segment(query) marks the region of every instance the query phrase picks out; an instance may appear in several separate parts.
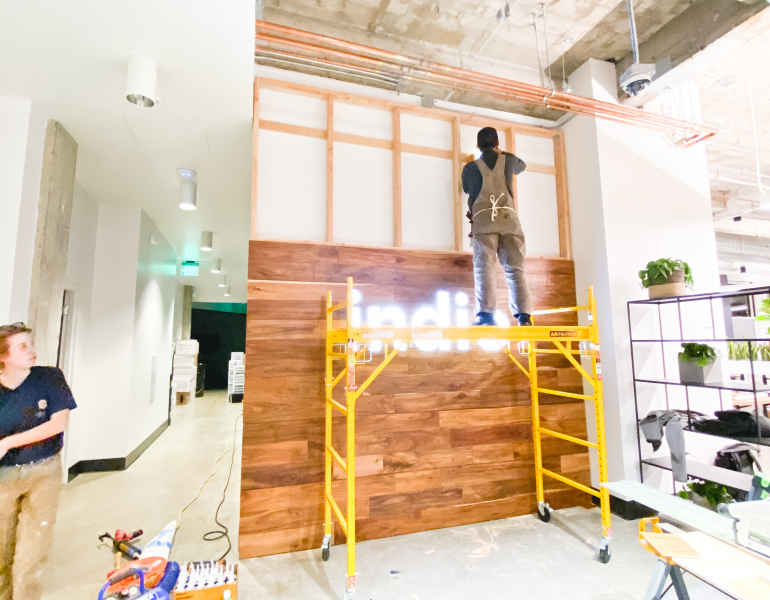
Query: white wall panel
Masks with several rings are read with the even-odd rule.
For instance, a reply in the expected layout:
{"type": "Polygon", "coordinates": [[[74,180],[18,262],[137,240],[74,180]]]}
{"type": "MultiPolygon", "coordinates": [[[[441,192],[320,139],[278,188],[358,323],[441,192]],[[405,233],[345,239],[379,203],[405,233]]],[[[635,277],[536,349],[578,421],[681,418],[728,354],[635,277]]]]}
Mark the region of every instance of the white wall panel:
{"type": "Polygon", "coordinates": [[[401,133],[402,143],[418,145],[445,150],[452,150],[452,126],[450,122],[437,119],[423,117],[407,114],[401,114],[401,133]]]}
{"type": "Polygon", "coordinates": [[[258,239],[294,240],[299,241],[326,241],[326,141],[312,138],[265,130],[259,130],[259,149],[258,196],[256,222],[258,239]]]}
{"type": "Polygon", "coordinates": [[[384,110],[336,102],[334,108],[334,131],[336,132],[388,140],[392,140],[392,112],[384,110]]]}
{"type": "Polygon", "coordinates": [[[259,105],[260,119],[320,129],[326,129],[326,115],[327,111],[325,99],[278,91],[263,88],[260,90],[259,105]]]}
{"type": "Polygon", "coordinates": [[[554,155],[554,146],[552,138],[546,137],[531,136],[520,134],[515,134],[515,140],[516,150],[515,154],[527,163],[555,166],[554,155]]]}
{"type": "Polygon", "coordinates": [[[333,234],[335,242],[376,246],[393,246],[393,152],[386,150],[337,142],[334,146],[334,213],[333,234]]]}
{"type": "Polygon", "coordinates": [[[528,172],[517,175],[519,216],[526,239],[528,256],[560,256],[556,177],[552,175],[528,172]]]}
{"type": "Polygon", "coordinates": [[[454,226],[452,180],[452,161],[440,158],[404,153],[402,157],[402,243],[404,247],[435,250],[454,250],[454,226]]]}

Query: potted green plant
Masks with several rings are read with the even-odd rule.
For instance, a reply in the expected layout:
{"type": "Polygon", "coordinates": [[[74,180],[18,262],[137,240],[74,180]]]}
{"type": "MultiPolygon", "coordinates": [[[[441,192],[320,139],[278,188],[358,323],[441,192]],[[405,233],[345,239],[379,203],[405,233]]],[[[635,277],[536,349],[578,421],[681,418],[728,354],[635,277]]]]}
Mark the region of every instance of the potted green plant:
{"type": "Polygon", "coordinates": [[[648,263],[645,269],[638,271],[642,286],[648,289],[649,298],[655,298],[685,295],[687,287],[692,288],[694,283],[690,266],[685,262],[679,259],[669,259],[663,258],[648,263]]]}
{"type": "MultiPolygon", "coordinates": [[[[760,306],[759,311],[761,314],[757,315],[755,318],[756,321],[770,321],[770,299],[763,299],[760,306]]],[[[767,332],[770,333],[770,328],[767,332]]]]}
{"type": "Polygon", "coordinates": [[[682,343],[683,351],[678,354],[680,379],[682,383],[701,385],[708,383],[718,383],[722,381],[722,370],[715,349],[707,344],[689,343],[682,343]]]}
{"type": "Polygon", "coordinates": [[[692,481],[687,484],[688,489],[680,491],[678,495],[685,500],[689,500],[702,507],[716,511],[719,504],[725,504],[734,502],[733,498],[728,492],[726,487],[717,483],[705,481],[692,481]]]}

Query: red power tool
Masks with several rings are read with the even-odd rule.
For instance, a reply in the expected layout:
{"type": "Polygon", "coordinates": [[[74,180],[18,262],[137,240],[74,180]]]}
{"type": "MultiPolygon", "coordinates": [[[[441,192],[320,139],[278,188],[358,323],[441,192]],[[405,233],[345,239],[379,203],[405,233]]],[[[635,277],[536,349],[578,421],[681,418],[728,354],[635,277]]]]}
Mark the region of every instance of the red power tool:
{"type": "Polygon", "coordinates": [[[107,539],[111,540],[113,545],[113,550],[115,554],[115,569],[121,568],[121,557],[124,555],[132,561],[141,558],[141,549],[130,543],[143,534],[143,530],[137,530],[129,534],[122,530],[117,530],[113,536],[108,533],[99,536],[100,541],[107,539]]]}

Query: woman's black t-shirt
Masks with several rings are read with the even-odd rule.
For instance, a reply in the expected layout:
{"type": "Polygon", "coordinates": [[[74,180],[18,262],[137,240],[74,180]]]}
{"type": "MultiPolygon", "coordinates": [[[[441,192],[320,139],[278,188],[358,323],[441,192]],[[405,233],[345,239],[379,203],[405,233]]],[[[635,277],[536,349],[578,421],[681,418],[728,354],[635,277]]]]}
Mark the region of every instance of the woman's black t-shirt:
{"type": "MultiPolygon", "coordinates": [[[[62,410],[77,408],[73,396],[60,369],[53,367],[32,367],[29,375],[18,387],[12,390],[0,384],[0,439],[32,429],[49,421],[52,415],[62,410]]],[[[10,449],[0,461],[0,467],[20,465],[34,463],[56,455],[63,447],[63,433],[48,438],[22,447],[10,449]]]]}

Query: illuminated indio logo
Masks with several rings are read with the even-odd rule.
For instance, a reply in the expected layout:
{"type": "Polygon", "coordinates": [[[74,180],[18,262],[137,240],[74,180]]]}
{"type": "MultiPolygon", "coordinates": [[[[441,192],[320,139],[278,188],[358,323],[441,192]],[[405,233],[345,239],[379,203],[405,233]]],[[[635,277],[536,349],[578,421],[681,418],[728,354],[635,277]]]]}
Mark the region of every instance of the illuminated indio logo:
{"type": "MultiPolygon", "coordinates": [[[[374,304],[363,307],[363,296],[360,291],[353,289],[353,309],[352,320],[353,327],[386,328],[390,326],[397,328],[430,326],[447,327],[453,326],[462,327],[470,327],[469,297],[463,292],[456,292],[453,304],[450,299],[450,291],[437,291],[435,303],[419,306],[409,318],[403,308],[397,305],[380,305],[374,304]]],[[[450,340],[437,339],[431,335],[431,339],[417,340],[413,342],[414,346],[423,351],[451,351],[454,343],[450,340]]],[[[497,351],[506,346],[508,342],[497,340],[478,340],[479,346],[484,350],[497,351]]],[[[496,324],[500,327],[510,327],[510,321],[502,311],[496,311],[494,316],[496,324]]],[[[471,345],[469,340],[456,340],[456,348],[461,351],[468,351],[471,345]]],[[[382,342],[376,340],[370,343],[371,353],[380,353],[383,348],[382,342]]],[[[407,344],[402,344],[401,349],[406,350],[407,344]]],[[[394,342],[400,345],[400,339],[394,342]]]]}

